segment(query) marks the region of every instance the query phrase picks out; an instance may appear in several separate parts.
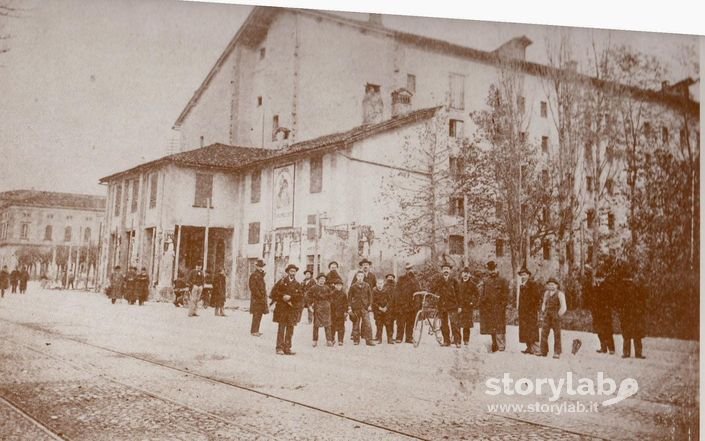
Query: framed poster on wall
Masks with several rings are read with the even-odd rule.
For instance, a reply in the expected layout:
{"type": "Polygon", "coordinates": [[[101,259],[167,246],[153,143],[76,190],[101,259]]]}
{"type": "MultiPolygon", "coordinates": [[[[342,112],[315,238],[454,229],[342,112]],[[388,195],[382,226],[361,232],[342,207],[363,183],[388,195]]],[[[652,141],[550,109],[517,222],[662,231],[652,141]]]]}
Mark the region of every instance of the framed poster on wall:
{"type": "Polygon", "coordinates": [[[293,227],[294,209],[294,198],[295,168],[294,163],[279,167],[273,169],[273,228],[278,228],[293,227]]]}

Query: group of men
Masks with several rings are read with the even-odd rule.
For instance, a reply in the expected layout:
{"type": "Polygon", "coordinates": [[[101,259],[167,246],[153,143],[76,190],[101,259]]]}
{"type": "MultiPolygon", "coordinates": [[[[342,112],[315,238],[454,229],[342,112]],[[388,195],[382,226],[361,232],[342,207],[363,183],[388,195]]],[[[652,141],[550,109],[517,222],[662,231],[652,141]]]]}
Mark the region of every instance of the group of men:
{"type": "Polygon", "coordinates": [[[110,277],[110,283],[105,292],[113,304],[118,300],[123,298],[127,300],[130,305],[137,303],[141,306],[147,301],[149,294],[149,276],[144,266],[139,273],[136,267],[130,267],[124,275],[120,265],[116,265],[113,270],[110,277]]]}
{"type": "Polygon", "coordinates": [[[208,271],[203,271],[200,261],[198,262],[193,269],[188,272],[185,277],[178,278],[174,283],[175,295],[174,306],[185,306],[188,302],[188,317],[194,317],[198,316],[198,304],[200,300],[204,309],[210,306],[214,307],[214,315],[224,317],[224,307],[226,295],[226,278],[224,269],[220,268],[214,276],[208,271]]]}
{"type": "Polygon", "coordinates": [[[19,294],[26,294],[27,286],[30,276],[26,266],[23,266],[21,270],[17,268],[10,272],[8,272],[8,268],[5,264],[0,271],[0,296],[4,297],[5,290],[11,288],[11,293],[17,293],[19,287],[19,294]]]}

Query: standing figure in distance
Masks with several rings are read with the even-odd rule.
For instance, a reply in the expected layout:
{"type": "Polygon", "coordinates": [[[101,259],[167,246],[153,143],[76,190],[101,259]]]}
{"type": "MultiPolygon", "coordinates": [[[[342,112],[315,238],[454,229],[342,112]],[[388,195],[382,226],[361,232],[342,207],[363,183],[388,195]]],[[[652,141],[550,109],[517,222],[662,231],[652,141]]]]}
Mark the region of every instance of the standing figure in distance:
{"type": "MultiPolygon", "coordinates": [[[[137,271],[135,266],[129,268],[128,272],[125,275],[125,296],[128,301],[129,305],[135,304],[137,297],[137,285],[136,281],[137,277],[137,271]]],[[[70,275],[68,280],[72,280],[70,275]]]]}
{"type": "Polygon", "coordinates": [[[9,285],[9,278],[10,278],[9,274],[7,270],[7,266],[3,265],[2,269],[0,272],[0,297],[4,297],[5,290],[8,289],[9,285]]]}
{"type": "Polygon", "coordinates": [[[451,344],[451,329],[452,331],[452,342],[458,347],[460,347],[460,333],[457,320],[457,314],[462,311],[458,304],[456,289],[456,281],[450,275],[453,266],[448,262],[443,262],[441,266],[442,275],[437,275],[432,284],[431,292],[438,296],[438,313],[441,323],[441,330],[443,337],[443,342],[442,346],[449,347],[451,344]]]}
{"type": "Polygon", "coordinates": [[[458,315],[458,325],[460,329],[461,337],[464,345],[468,346],[473,326],[473,314],[474,308],[478,301],[479,292],[476,280],[471,279],[471,269],[465,266],[461,272],[461,278],[458,284],[458,304],[462,311],[458,315]]]}
{"type": "MultiPolygon", "coordinates": [[[[345,323],[349,306],[347,294],[343,289],[343,281],[339,277],[333,284],[331,303],[331,312],[332,334],[334,341],[337,333],[338,345],[342,346],[344,342],[345,327],[345,323]]],[[[328,279],[325,280],[328,284],[328,279]]]]}
{"type": "Polygon", "coordinates": [[[30,276],[26,266],[25,265],[20,273],[19,280],[19,289],[21,294],[25,294],[26,292],[28,283],[30,276]]]}
{"type": "Polygon", "coordinates": [[[250,314],[252,314],[251,331],[251,335],[257,337],[263,335],[259,332],[260,328],[261,319],[264,314],[268,314],[269,310],[266,291],[266,286],[264,278],[265,272],[264,273],[265,262],[261,259],[257,259],[255,265],[255,269],[251,274],[249,278],[248,285],[250,292],[250,314]]]}
{"type": "Polygon", "coordinates": [[[396,287],[397,298],[395,304],[398,319],[397,324],[397,332],[395,342],[400,344],[403,340],[407,343],[414,343],[413,338],[413,329],[417,311],[418,310],[416,300],[413,293],[420,291],[420,286],[415,274],[411,263],[406,263],[405,266],[406,273],[400,277],[396,287]]]}
{"type": "Polygon", "coordinates": [[[363,280],[365,276],[364,271],[358,271],[355,276],[355,279],[348,292],[349,302],[348,314],[352,317],[353,323],[352,337],[355,345],[359,345],[361,335],[365,339],[368,346],[375,346],[372,336],[371,323],[370,325],[369,313],[372,309],[372,291],[369,284],[363,280]]]}
{"type": "Polygon", "coordinates": [[[547,356],[548,352],[548,336],[550,331],[553,330],[554,336],[554,353],[553,358],[559,359],[562,351],[561,340],[561,316],[566,312],[567,308],[564,292],[558,290],[559,284],[556,278],[551,277],[547,282],[541,309],[543,325],[541,331],[541,356],[547,356]]]}
{"type": "Polygon", "coordinates": [[[506,311],[508,300],[509,291],[508,282],[503,278],[499,276],[496,264],[492,259],[485,264],[488,270],[488,274],[483,282],[483,287],[480,298],[479,311],[480,309],[480,332],[484,335],[491,335],[491,352],[504,351],[506,347],[505,334],[506,336],[506,311]]]}
{"type": "Polygon", "coordinates": [[[112,304],[115,304],[117,299],[121,299],[123,297],[124,289],[124,276],[121,271],[121,265],[116,265],[113,270],[110,277],[110,282],[109,291],[112,304]]]}
{"type": "Polygon", "coordinates": [[[190,290],[189,307],[188,316],[191,317],[197,316],[198,303],[201,298],[203,287],[205,283],[205,276],[201,268],[201,264],[200,262],[195,265],[195,268],[190,271],[187,276],[187,282],[190,290]]]}
{"type": "Polygon", "coordinates": [[[211,306],[213,306],[215,311],[213,315],[218,316],[225,317],[224,310],[224,305],[226,297],[226,289],[227,283],[224,269],[221,266],[218,270],[213,280],[213,287],[210,299],[211,306]]]}
{"type": "Polygon", "coordinates": [[[382,337],[383,331],[386,331],[387,341],[388,344],[394,344],[393,333],[393,322],[391,309],[394,295],[394,274],[386,274],[384,282],[380,280],[377,285],[373,290],[373,299],[372,304],[376,330],[375,342],[382,343],[382,337]]]}
{"type": "Polygon", "coordinates": [[[313,347],[317,346],[319,334],[319,328],[323,327],[325,331],[327,347],[334,345],[331,323],[331,303],[332,293],[330,289],[326,284],[326,276],[320,273],[317,278],[317,284],[310,288],[308,292],[308,298],[309,306],[313,308],[313,347]]]}
{"type": "Polygon", "coordinates": [[[140,273],[136,277],[135,281],[137,297],[139,305],[142,306],[147,300],[149,296],[149,276],[145,267],[142,267],[140,273]]]}
{"type": "Polygon", "coordinates": [[[20,271],[16,268],[11,271],[10,276],[11,293],[17,293],[17,288],[19,281],[19,277],[20,271]]]}
{"type": "Polygon", "coordinates": [[[644,290],[639,287],[634,281],[626,268],[622,268],[618,274],[618,286],[617,290],[621,295],[618,312],[623,338],[623,353],[622,358],[629,358],[631,355],[631,347],[633,342],[635,357],[639,359],[647,358],[643,355],[642,339],[645,335],[645,330],[644,317],[646,313],[646,298],[644,290]]]}

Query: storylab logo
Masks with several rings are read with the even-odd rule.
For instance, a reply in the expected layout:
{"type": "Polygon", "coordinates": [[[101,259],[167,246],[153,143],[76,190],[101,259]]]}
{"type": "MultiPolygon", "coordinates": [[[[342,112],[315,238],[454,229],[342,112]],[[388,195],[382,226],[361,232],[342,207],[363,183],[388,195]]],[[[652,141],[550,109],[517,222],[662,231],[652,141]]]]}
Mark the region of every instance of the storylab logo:
{"type": "Polygon", "coordinates": [[[554,402],[561,398],[594,397],[595,399],[604,398],[601,406],[610,406],[620,402],[638,393],[638,382],[632,378],[625,378],[617,386],[617,381],[608,377],[602,372],[598,372],[596,378],[574,378],[573,372],[568,372],[564,378],[523,378],[514,379],[510,373],[504,373],[503,378],[491,377],[485,381],[487,395],[496,396],[502,395],[507,396],[525,396],[534,395],[538,397],[548,397],[549,402],[554,402]]]}

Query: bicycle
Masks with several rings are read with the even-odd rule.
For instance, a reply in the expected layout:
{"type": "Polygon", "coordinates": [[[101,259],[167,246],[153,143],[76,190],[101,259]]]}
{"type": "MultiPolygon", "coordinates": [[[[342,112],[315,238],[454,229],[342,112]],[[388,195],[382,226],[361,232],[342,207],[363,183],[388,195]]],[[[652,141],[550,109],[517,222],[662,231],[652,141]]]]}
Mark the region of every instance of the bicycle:
{"type": "Polygon", "coordinates": [[[421,305],[421,309],[417,312],[415,320],[413,333],[414,337],[414,347],[418,347],[424,332],[424,325],[426,325],[428,334],[434,336],[440,346],[443,342],[443,338],[441,330],[441,322],[438,314],[437,303],[440,296],[424,291],[420,291],[413,294],[414,298],[417,296],[422,296],[421,305]]]}

